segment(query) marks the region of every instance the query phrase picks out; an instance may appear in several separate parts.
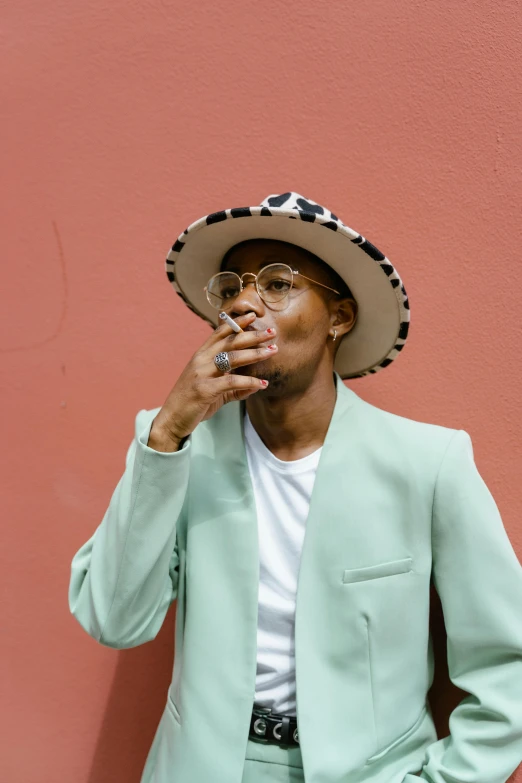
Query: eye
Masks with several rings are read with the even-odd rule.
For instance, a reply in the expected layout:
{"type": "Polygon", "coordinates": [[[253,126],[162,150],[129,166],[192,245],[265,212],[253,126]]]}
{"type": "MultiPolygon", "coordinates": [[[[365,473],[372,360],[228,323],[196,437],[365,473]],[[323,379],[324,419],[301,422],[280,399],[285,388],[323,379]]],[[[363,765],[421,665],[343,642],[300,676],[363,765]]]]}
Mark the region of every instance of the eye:
{"type": "Polygon", "coordinates": [[[275,279],[269,282],[268,289],[271,290],[281,292],[289,290],[290,286],[290,282],[286,280],[282,279],[275,279]]]}
{"type": "Polygon", "coordinates": [[[233,286],[230,286],[221,290],[221,297],[224,299],[231,299],[237,296],[238,294],[239,289],[238,288],[233,286]]]}

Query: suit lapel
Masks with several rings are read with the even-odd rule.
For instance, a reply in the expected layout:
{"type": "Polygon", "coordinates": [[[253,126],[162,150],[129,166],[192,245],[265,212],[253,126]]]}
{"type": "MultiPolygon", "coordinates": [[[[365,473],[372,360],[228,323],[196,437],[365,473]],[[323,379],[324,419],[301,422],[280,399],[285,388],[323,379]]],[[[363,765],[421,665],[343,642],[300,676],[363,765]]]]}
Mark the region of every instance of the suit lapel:
{"type": "MultiPolygon", "coordinates": [[[[300,570],[304,575],[311,570],[312,561],[327,568],[340,556],[338,546],[341,525],[348,538],[360,538],[360,527],[347,528],[346,505],[349,501],[347,495],[354,482],[342,482],[342,476],[354,473],[364,441],[364,428],[360,415],[363,402],[353,390],[345,386],[339,375],[335,373],[337,392],[336,402],[319,461],[310,504],[303,545],[300,570]]],[[[248,466],[244,436],[244,423],[245,403],[226,405],[215,432],[215,444],[219,444],[219,452],[216,456],[223,469],[220,496],[220,506],[227,509],[228,518],[236,516],[240,526],[236,526],[232,544],[234,555],[230,564],[236,584],[242,584],[250,598],[251,615],[257,606],[259,583],[259,534],[253,487],[248,466]]]]}
{"type": "Polygon", "coordinates": [[[363,402],[354,391],[345,386],[341,378],[336,373],[337,395],[336,402],[319,461],[311,498],[301,556],[297,592],[298,596],[309,588],[313,591],[316,580],[333,573],[340,568],[347,549],[354,547],[361,534],[360,527],[356,525],[350,526],[350,518],[355,519],[348,511],[357,506],[357,493],[363,489],[354,479],[364,443],[364,427],[362,419],[363,402]]]}

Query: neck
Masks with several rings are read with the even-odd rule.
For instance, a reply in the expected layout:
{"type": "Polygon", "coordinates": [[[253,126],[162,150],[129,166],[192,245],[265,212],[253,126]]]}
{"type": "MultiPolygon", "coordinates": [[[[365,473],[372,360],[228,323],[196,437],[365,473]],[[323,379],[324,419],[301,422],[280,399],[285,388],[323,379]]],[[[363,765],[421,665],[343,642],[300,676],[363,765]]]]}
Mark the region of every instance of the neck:
{"type": "Polygon", "coordinates": [[[327,374],[317,373],[305,388],[285,396],[269,397],[263,392],[253,395],[246,400],[246,409],[254,428],[268,449],[279,459],[287,461],[299,459],[308,455],[323,445],[335,406],[337,393],[334,379],[331,372],[327,374]]]}

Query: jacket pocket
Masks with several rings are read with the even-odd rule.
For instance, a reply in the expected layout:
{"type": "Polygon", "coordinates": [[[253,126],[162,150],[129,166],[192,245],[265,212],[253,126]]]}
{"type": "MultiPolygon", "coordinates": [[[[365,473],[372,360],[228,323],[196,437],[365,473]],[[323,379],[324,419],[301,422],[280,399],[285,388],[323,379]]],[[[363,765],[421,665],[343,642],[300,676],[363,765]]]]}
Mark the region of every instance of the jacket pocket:
{"type": "Polygon", "coordinates": [[[370,566],[353,569],[344,569],[342,583],[350,583],[386,577],[412,571],[413,558],[409,557],[407,558],[380,563],[370,566]]]}
{"type": "Polygon", "coordinates": [[[366,764],[370,764],[380,759],[397,746],[403,743],[412,735],[413,735],[423,721],[427,711],[427,705],[424,704],[420,714],[412,725],[396,739],[374,754],[367,759],[366,764]]]}

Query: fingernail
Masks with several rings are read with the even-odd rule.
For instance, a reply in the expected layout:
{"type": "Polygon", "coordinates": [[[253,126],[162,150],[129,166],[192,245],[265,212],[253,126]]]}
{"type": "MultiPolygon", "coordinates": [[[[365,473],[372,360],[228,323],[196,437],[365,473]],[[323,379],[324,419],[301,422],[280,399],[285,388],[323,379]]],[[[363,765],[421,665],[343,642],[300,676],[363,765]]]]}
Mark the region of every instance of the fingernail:
{"type": "Polygon", "coordinates": [[[272,351],[277,349],[277,346],[274,344],[272,344],[267,346],[267,349],[272,351]]]}
{"type": "Polygon", "coordinates": [[[276,331],[272,328],[267,328],[266,331],[267,334],[272,334],[276,331]]]}
{"type": "Polygon", "coordinates": [[[261,380],[261,384],[262,382],[263,386],[267,386],[268,385],[268,381],[266,380],[261,380]]]}

